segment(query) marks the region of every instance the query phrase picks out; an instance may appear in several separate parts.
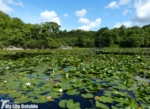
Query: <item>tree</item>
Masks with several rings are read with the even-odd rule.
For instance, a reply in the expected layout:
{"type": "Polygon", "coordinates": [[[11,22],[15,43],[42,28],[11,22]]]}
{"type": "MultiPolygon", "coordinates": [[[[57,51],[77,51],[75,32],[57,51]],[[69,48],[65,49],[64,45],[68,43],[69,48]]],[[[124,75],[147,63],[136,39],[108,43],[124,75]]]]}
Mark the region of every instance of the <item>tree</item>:
{"type": "Polygon", "coordinates": [[[52,22],[45,22],[42,26],[42,32],[45,33],[47,34],[45,35],[50,35],[52,39],[53,38],[54,38],[59,31],[60,25],[56,24],[58,23],[52,22]]]}
{"type": "Polygon", "coordinates": [[[144,38],[142,37],[138,34],[131,34],[133,35],[129,36],[129,39],[131,47],[139,47],[143,45],[144,43],[144,38]]]}
{"type": "Polygon", "coordinates": [[[120,32],[119,36],[126,36],[127,35],[127,31],[125,30],[127,30],[125,26],[123,25],[119,28],[120,32]]]}
{"type": "Polygon", "coordinates": [[[111,34],[112,40],[110,40],[114,42],[112,44],[118,45],[119,46],[121,41],[121,37],[119,36],[120,30],[117,28],[115,28],[111,30],[111,34]]]}
{"type": "Polygon", "coordinates": [[[150,47],[150,25],[146,25],[141,28],[137,26],[132,26],[134,27],[126,28],[123,24],[120,28],[116,28],[110,29],[107,27],[100,28],[98,31],[86,31],[78,29],[69,31],[65,30],[63,31],[58,29],[61,27],[57,23],[53,22],[47,22],[40,24],[29,24],[31,23],[26,24],[19,18],[11,18],[6,14],[1,11],[0,12],[0,46],[1,48],[7,46],[13,45],[18,47],[31,48],[56,48],[62,45],[66,45],[84,47],[95,47],[93,46],[100,47],[111,46],[132,47],[150,47]]]}
{"type": "Polygon", "coordinates": [[[103,28],[102,28],[99,30],[98,31],[95,38],[95,44],[98,48],[99,47],[109,46],[110,40],[110,35],[111,33],[109,29],[107,28],[109,27],[105,27],[103,28]]]}
{"type": "Polygon", "coordinates": [[[78,36],[77,42],[79,47],[87,47],[86,38],[87,37],[80,36],[79,38],[78,36]]]}
{"type": "Polygon", "coordinates": [[[51,34],[51,37],[54,37],[58,32],[59,34],[59,29],[61,26],[54,22],[49,22],[49,30],[51,34]]]}

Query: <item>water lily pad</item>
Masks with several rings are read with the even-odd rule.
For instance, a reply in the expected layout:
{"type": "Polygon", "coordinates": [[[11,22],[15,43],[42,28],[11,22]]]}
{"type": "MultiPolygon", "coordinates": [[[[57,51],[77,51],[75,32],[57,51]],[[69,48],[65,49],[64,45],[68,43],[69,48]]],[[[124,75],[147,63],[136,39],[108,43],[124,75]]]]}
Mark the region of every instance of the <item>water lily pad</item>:
{"type": "Polygon", "coordinates": [[[47,94],[49,95],[53,98],[59,98],[62,94],[63,93],[55,92],[51,92],[47,94]]]}
{"type": "Polygon", "coordinates": [[[66,93],[69,95],[76,95],[81,93],[79,91],[75,89],[71,89],[72,90],[68,90],[66,93]]]}
{"type": "Polygon", "coordinates": [[[69,90],[73,88],[71,84],[67,83],[63,83],[61,86],[62,89],[65,90],[69,90]]]}
{"type": "Polygon", "coordinates": [[[114,102],[115,101],[121,104],[121,105],[124,104],[128,104],[130,102],[129,99],[124,98],[120,97],[121,98],[114,98],[114,102]]]}
{"type": "Polygon", "coordinates": [[[107,105],[103,104],[98,101],[96,101],[96,107],[102,109],[109,109],[109,107],[107,105]]]}
{"type": "Polygon", "coordinates": [[[97,84],[93,84],[89,86],[90,90],[94,91],[95,89],[97,92],[98,88],[98,85],[97,84]]]}
{"type": "Polygon", "coordinates": [[[67,100],[62,100],[59,102],[59,106],[62,108],[66,108],[66,104],[67,100]]]}
{"type": "Polygon", "coordinates": [[[82,94],[80,95],[84,98],[89,98],[87,99],[92,98],[95,96],[92,94],[88,93],[86,94],[82,94]]]}
{"type": "Polygon", "coordinates": [[[113,109],[121,109],[115,106],[111,106],[112,108],[113,109]]]}
{"type": "Polygon", "coordinates": [[[113,98],[104,96],[101,96],[101,98],[100,96],[98,100],[105,103],[113,103],[113,98]]]}
{"type": "Polygon", "coordinates": [[[80,104],[79,102],[75,103],[74,103],[72,99],[71,99],[66,102],[67,108],[72,109],[74,109],[79,108],[80,104]]]}
{"type": "Polygon", "coordinates": [[[39,99],[32,99],[31,101],[34,103],[43,103],[47,102],[47,100],[39,99]]]}
{"type": "Polygon", "coordinates": [[[139,108],[139,107],[138,103],[132,102],[134,103],[132,103],[127,107],[125,108],[130,109],[134,109],[132,108],[137,109],[139,108]]]}
{"type": "Polygon", "coordinates": [[[15,99],[15,101],[13,102],[18,103],[26,103],[31,101],[32,99],[33,101],[33,98],[29,98],[26,96],[22,96],[22,97],[15,99]]]}
{"type": "Polygon", "coordinates": [[[27,90],[31,90],[32,88],[28,86],[24,85],[22,86],[22,90],[27,91],[27,90]]]}
{"type": "Polygon", "coordinates": [[[21,92],[17,92],[13,93],[10,93],[8,96],[11,98],[18,98],[23,96],[25,95],[21,92]]]}
{"type": "Polygon", "coordinates": [[[140,109],[148,109],[149,107],[149,105],[143,103],[141,104],[142,108],[140,109]]]}
{"type": "Polygon", "coordinates": [[[21,85],[18,83],[12,82],[14,83],[10,83],[6,84],[6,86],[5,87],[10,90],[19,89],[17,88],[21,85]]]}

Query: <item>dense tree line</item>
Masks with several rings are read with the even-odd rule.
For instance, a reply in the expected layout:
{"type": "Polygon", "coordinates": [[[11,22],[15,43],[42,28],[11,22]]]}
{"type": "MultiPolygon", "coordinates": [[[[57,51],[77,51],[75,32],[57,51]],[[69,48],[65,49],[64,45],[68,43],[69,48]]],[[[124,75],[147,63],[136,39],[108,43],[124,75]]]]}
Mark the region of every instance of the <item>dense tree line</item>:
{"type": "Polygon", "coordinates": [[[110,29],[107,27],[100,28],[98,31],[93,31],[73,30],[69,31],[65,30],[60,30],[60,25],[54,22],[47,22],[39,24],[32,24],[28,23],[28,24],[24,23],[21,19],[17,18],[12,18],[10,17],[6,14],[1,11],[0,12],[0,48],[6,47],[11,45],[13,46],[27,48],[44,48],[42,49],[49,48],[57,48],[62,45],[76,46],[79,47],[107,47],[111,46],[126,47],[150,47],[150,25],[146,25],[142,27],[134,26],[130,28],[126,28],[123,24],[120,28],[116,28],[110,29]]]}

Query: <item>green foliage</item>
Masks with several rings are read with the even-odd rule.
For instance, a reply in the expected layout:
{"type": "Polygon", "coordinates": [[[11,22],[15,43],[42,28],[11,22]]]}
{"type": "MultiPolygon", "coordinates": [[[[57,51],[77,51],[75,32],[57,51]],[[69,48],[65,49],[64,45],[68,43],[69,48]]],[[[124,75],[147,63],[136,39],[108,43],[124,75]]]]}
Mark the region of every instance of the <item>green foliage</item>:
{"type": "Polygon", "coordinates": [[[87,93],[89,94],[82,94],[80,95],[84,98],[93,98],[94,97],[93,94],[87,93]]]}
{"type": "MultiPolygon", "coordinates": [[[[149,93],[150,91],[149,79],[150,69],[149,65],[150,59],[148,54],[147,56],[141,55],[124,55],[102,54],[98,55],[94,53],[91,49],[77,49],[68,51],[60,50],[35,50],[13,51],[1,51],[0,53],[5,57],[9,55],[14,58],[20,54],[20,58],[12,60],[9,56],[5,61],[3,57],[0,61],[0,94],[4,95],[10,99],[14,99],[14,103],[28,103],[26,102],[38,103],[57,102],[61,108],[74,109],[87,108],[82,105],[85,101],[92,102],[93,106],[89,107],[104,109],[108,109],[112,107],[113,109],[126,108],[133,108],[137,109],[141,107],[145,109],[149,107],[150,101],[149,93]],[[22,57],[22,55],[28,55],[31,57],[22,57]]],[[[139,48],[135,49],[121,49],[117,48],[113,49],[112,48],[109,50],[124,52],[122,51],[129,52],[140,52],[145,52],[150,50],[148,49],[143,49],[139,48]]],[[[106,47],[104,50],[108,50],[106,47]]]]}
{"type": "Polygon", "coordinates": [[[62,108],[73,109],[82,109],[80,107],[80,103],[79,102],[75,103],[74,103],[72,99],[68,99],[70,100],[62,100],[59,102],[59,106],[62,108]]]}
{"type": "Polygon", "coordinates": [[[53,48],[57,48],[63,45],[67,45],[75,47],[150,47],[150,26],[148,25],[143,26],[142,28],[137,26],[134,26],[130,28],[126,28],[123,24],[120,28],[116,28],[110,29],[107,27],[100,28],[98,31],[85,31],[77,29],[78,30],[73,30],[69,31],[65,30],[60,30],[60,25],[54,22],[44,22],[40,24],[29,24],[31,23],[25,24],[21,19],[17,18],[11,18],[6,14],[1,11],[0,12],[0,48],[11,46],[22,47],[26,49],[29,48],[33,49],[34,48],[40,49],[53,48]]]}

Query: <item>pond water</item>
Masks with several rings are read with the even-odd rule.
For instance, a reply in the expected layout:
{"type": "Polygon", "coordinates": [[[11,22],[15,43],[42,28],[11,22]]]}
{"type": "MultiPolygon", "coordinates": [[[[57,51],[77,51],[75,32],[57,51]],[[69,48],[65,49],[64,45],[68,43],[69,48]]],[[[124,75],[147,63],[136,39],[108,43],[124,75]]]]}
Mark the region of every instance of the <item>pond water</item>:
{"type": "MultiPolygon", "coordinates": [[[[80,101],[81,105],[81,108],[83,109],[87,108],[91,108],[92,106],[92,102],[91,102],[88,100],[83,99],[82,97],[78,95],[76,96],[72,96],[68,95],[65,93],[62,94],[64,95],[60,98],[63,99],[72,99],[76,102],[80,101]]],[[[38,105],[38,109],[62,109],[58,104],[60,100],[60,99],[55,99],[55,101],[54,102],[50,102],[42,103],[38,104],[30,102],[24,103],[23,104],[29,105],[34,104],[38,105]]],[[[7,104],[13,105],[11,104],[15,104],[13,99],[10,98],[6,95],[1,95],[0,97],[1,101],[3,99],[4,100],[9,100],[11,101],[7,104]]],[[[0,101],[0,103],[1,105],[2,103],[0,101]]],[[[20,105],[22,104],[17,104],[20,105]]]]}
{"type": "MultiPolygon", "coordinates": [[[[42,56],[36,57],[32,59],[26,59],[15,61],[3,61],[0,64],[0,99],[6,100],[10,100],[11,103],[16,102],[27,102],[23,104],[35,104],[38,102],[39,109],[62,109],[59,105],[59,101],[73,99],[74,103],[80,102],[80,108],[83,109],[89,108],[96,109],[101,106],[106,109],[113,107],[115,109],[127,107],[137,108],[143,106],[139,103],[144,103],[144,109],[147,109],[150,99],[148,96],[150,93],[149,87],[150,79],[143,78],[143,76],[143,75],[148,74],[149,68],[148,70],[147,64],[143,64],[139,58],[127,57],[110,57],[106,55],[91,55],[93,56],[88,55],[80,57],[74,56],[66,56],[62,57],[58,56],[42,56]],[[142,72],[140,75],[142,76],[134,76],[138,70],[142,72]],[[51,101],[51,99],[47,99],[50,95],[54,101],[51,101]],[[59,91],[61,89],[64,91],[59,91]]],[[[2,102],[0,102],[1,107],[2,102]]]]}
{"type": "MultiPolygon", "coordinates": [[[[63,96],[59,98],[56,98],[55,101],[51,102],[41,103],[38,104],[30,102],[24,103],[24,105],[27,105],[34,104],[38,105],[38,109],[62,109],[58,104],[61,99],[73,99],[75,103],[76,102],[80,102],[81,106],[80,104],[81,109],[88,109],[92,108],[93,109],[98,109],[95,107],[94,98],[92,99],[85,99],[82,97],[80,96],[82,95],[69,95],[65,93],[67,92],[63,92],[63,96]]],[[[16,104],[14,103],[14,99],[8,97],[8,95],[0,95],[0,99],[7,100],[9,99],[11,101],[7,104],[13,105],[11,104],[16,104]]],[[[120,92],[127,92],[129,96],[136,100],[135,93],[134,95],[133,91],[124,90],[120,90],[120,92]]],[[[105,91],[109,91],[109,89],[104,89],[106,90],[100,90],[93,95],[96,96],[103,96],[104,92],[105,91]]],[[[140,81],[145,81],[150,82],[150,80],[144,79],[146,78],[141,78],[137,76],[136,79],[140,81]]],[[[48,81],[50,80],[50,77],[46,75],[44,75],[41,79],[48,81]]],[[[99,84],[109,84],[109,82],[104,80],[99,82],[97,83],[99,84]]],[[[65,68],[64,69],[65,72],[69,71],[69,67],[67,67],[65,68]]],[[[109,108],[111,109],[111,105],[112,106],[110,103],[106,103],[109,108]]],[[[28,77],[31,79],[35,78],[34,77],[32,74],[28,77]]],[[[97,81],[93,78],[90,78],[90,80],[95,82],[97,81]]],[[[56,77],[58,78],[63,77],[61,76],[63,75],[59,75],[59,76],[56,77]]],[[[110,84],[113,86],[118,86],[115,84],[110,84]]],[[[45,84],[41,84],[41,85],[38,86],[40,87],[44,85],[45,84]]],[[[17,104],[20,105],[22,104],[17,104]]]]}

